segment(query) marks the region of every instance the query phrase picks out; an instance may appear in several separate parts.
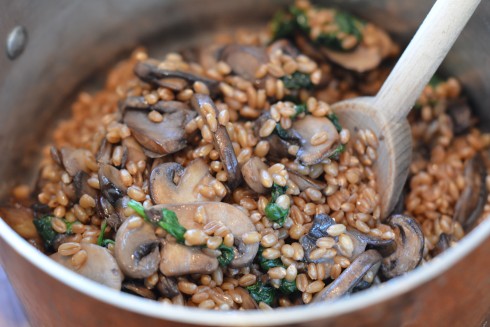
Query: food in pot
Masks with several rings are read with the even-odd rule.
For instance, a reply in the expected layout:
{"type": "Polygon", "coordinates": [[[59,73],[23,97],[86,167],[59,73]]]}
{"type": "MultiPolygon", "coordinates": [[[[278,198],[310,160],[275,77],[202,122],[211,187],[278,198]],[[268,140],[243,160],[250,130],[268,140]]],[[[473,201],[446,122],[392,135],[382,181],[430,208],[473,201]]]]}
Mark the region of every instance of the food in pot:
{"type": "Polygon", "coordinates": [[[44,149],[40,172],[34,187],[22,185],[13,189],[11,202],[0,208],[0,215],[22,236],[61,265],[108,287],[157,301],[209,309],[266,309],[328,301],[372,287],[413,270],[456,243],[488,214],[487,169],[490,135],[480,132],[458,80],[434,78],[424,91],[410,115],[414,144],[410,175],[395,212],[383,218],[374,169],[380,136],[369,130],[346,130],[329,105],[355,96],[376,94],[400,49],[381,28],[339,10],[316,7],[303,0],[274,17],[268,29],[260,31],[243,31],[217,36],[214,42],[168,54],[161,60],[153,59],[141,48],[111,70],[104,88],[93,94],[81,93],[72,107],[73,117],[60,122],[53,134],[53,143],[44,149]]]}

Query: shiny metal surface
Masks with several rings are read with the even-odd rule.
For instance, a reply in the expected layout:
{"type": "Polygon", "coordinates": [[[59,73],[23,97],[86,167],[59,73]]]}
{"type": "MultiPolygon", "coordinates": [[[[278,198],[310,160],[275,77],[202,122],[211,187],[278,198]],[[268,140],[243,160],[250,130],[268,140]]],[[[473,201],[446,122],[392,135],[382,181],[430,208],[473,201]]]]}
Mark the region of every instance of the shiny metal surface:
{"type": "MultiPolygon", "coordinates": [[[[289,2],[278,0],[251,0],[245,1],[213,0],[70,0],[17,0],[0,2],[0,40],[5,44],[9,33],[15,26],[24,25],[29,35],[29,44],[23,54],[11,62],[5,53],[0,53],[0,149],[2,156],[0,163],[0,199],[14,183],[33,178],[36,172],[29,168],[38,155],[42,144],[49,137],[54,118],[69,112],[68,99],[76,93],[76,89],[98,70],[139,44],[147,44],[157,48],[173,48],[209,34],[213,30],[264,22],[278,6],[289,2]]],[[[408,317],[419,317],[435,299],[428,290],[448,293],[446,313],[448,322],[457,318],[456,310],[461,307],[471,310],[471,301],[481,299],[473,308],[474,318],[462,315],[475,325],[480,322],[490,300],[482,290],[489,290],[489,280],[475,279],[469,287],[478,286],[479,291],[464,290],[465,285],[458,285],[452,294],[449,282],[465,272],[465,266],[461,263],[458,269],[414,290],[408,290],[404,298],[399,296],[376,307],[360,309],[337,318],[330,316],[327,321],[335,325],[355,322],[370,317],[365,325],[415,325],[417,321],[407,321],[408,317]],[[466,300],[458,304],[458,298],[466,300]]],[[[490,118],[490,1],[484,1],[454,47],[441,70],[447,74],[455,75],[461,80],[481,119],[485,129],[490,118]]],[[[320,2],[341,6],[375,22],[406,43],[434,1],[416,0],[335,0],[320,2]]],[[[41,314],[43,292],[26,289],[36,285],[28,277],[33,272],[38,272],[47,283],[41,290],[46,291],[50,285],[55,291],[49,297],[55,309],[60,309],[60,303],[65,295],[76,296],[77,292],[52,279],[37,269],[4,241],[0,240],[1,250],[0,257],[32,319],[48,326],[54,321],[52,317],[41,314]]],[[[111,311],[116,316],[120,310],[93,300],[90,296],[84,295],[85,310],[89,312],[95,306],[111,311]]],[[[480,248],[480,256],[472,257],[479,265],[477,269],[488,267],[488,240],[484,249],[480,248]]],[[[158,324],[159,319],[142,318],[140,314],[132,313],[119,316],[158,324]]],[[[99,318],[89,322],[110,322],[109,318],[99,318]]],[[[327,320],[315,319],[314,325],[323,325],[327,320]]],[[[305,315],[303,324],[312,326],[305,315]]],[[[264,325],[275,321],[264,320],[264,325]]]]}

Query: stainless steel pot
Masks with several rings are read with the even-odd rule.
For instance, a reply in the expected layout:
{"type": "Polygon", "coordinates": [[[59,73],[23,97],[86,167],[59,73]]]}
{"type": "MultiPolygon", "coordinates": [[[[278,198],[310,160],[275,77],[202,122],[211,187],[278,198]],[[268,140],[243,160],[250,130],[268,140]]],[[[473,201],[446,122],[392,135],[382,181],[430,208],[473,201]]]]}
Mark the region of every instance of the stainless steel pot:
{"type": "MultiPolygon", "coordinates": [[[[206,37],[214,30],[263,22],[285,1],[167,0],[74,0],[70,1],[52,0],[36,1],[28,0],[4,1],[0,2],[0,40],[9,43],[4,56],[0,53],[0,148],[3,158],[0,162],[0,199],[14,183],[29,180],[35,172],[31,168],[39,153],[40,147],[49,136],[55,116],[66,114],[70,97],[85,80],[135,46],[144,43],[159,51],[178,47],[206,37]]],[[[33,326],[103,326],[220,325],[247,326],[283,325],[322,326],[480,326],[490,314],[490,219],[482,224],[455,247],[449,250],[431,263],[375,289],[368,290],[331,304],[310,305],[267,312],[243,312],[221,313],[162,305],[110,290],[62,268],[38,252],[18,236],[0,218],[0,259],[20,299],[33,326]]],[[[463,33],[443,66],[443,72],[456,76],[461,80],[481,119],[483,128],[489,126],[490,113],[487,109],[490,105],[490,2],[484,1],[463,33]]],[[[397,0],[336,0],[327,3],[344,7],[382,26],[403,42],[407,42],[433,3],[421,0],[406,1],[397,0]]]]}

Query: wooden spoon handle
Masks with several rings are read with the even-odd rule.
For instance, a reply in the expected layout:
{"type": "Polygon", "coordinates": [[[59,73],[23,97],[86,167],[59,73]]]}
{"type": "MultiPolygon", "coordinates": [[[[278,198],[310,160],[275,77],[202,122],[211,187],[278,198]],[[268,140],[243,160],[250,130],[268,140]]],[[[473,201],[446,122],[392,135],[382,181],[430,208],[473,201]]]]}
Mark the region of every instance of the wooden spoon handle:
{"type": "Polygon", "coordinates": [[[438,0],[434,5],[401,57],[372,103],[373,107],[382,111],[382,115],[390,122],[395,122],[406,117],[424,88],[436,71],[473,13],[481,0],[438,0]]]}

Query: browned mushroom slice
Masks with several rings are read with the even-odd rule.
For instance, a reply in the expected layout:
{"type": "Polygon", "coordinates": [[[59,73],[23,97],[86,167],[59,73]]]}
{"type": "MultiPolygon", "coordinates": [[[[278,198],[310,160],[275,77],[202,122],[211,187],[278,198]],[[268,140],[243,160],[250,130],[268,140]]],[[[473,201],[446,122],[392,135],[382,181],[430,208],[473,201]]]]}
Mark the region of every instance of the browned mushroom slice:
{"type": "Polygon", "coordinates": [[[424,237],[421,229],[418,223],[413,218],[403,215],[392,215],[387,219],[387,223],[394,229],[395,235],[396,251],[382,261],[381,271],[384,277],[388,279],[401,275],[416,268],[422,260],[424,248],[424,237]]]}
{"type": "Polygon", "coordinates": [[[103,138],[102,140],[99,148],[96,155],[96,161],[101,164],[109,164],[111,163],[112,151],[112,144],[105,139],[107,138],[103,138]]]}
{"type": "Polygon", "coordinates": [[[316,248],[316,242],[318,238],[324,237],[328,236],[327,229],[331,226],[335,224],[335,220],[326,214],[318,214],[314,216],[313,224],[308,233],[300,238],[299,241],[303,248],[305,256],[304,257],[307,262],[321,263],[322,262],[328,262],[332,261],[331,258],[322,257],[317,259],[311,259],[310,256],[311,252],[316,248]]]}
{"type": "Polygon", "coordinates": [[[163,115],[163,121],[158,123],[152,122],[148,117],[146,112],[139,110],[127,110],[124,116],[124,123],[130,128],[133,135],[140,145],[146,149],[160,156],[176,152],[184,148],[187,144],[184,127],[187,120],[187,116],[185,112],[178,110],[163,115]]]}
{"type": "Polygon", "coordinates": [[[209,274],[217,269],[219,263],[216,257],[213,257],[206,254],[198,247],[190,247],[173,242],[165,242],[162,247],[161,252],[161,256],[160,271],[166,276],[172,277],[173,276],[179,276],[198,273],[201,274],[209,274]]]}
{"type": "Polygon", "coordinates": [[[379,265],[382,259],[381,255],[375,250],[367,250],[360,255],[342,272],[338,278],[325,288],[314,296],[313,302],[318,302],[334,300],[352,291],[356,285],[360,282],[367,272],[377,265],[379,265]]]}
{"type": "Polygon", "coordinates": [[[350,236],[354,244],[354,250],[352,256],[349,258],[355,258],[366,249],[375,249],[384,257],[391,255],[396,249],[396,243],[394,239],[389,240],[382,239],[366,234],[360,232],[356,229],[349,227],[347,227],[346,235],[350,236]]]}
{"type": "Polygon", "coordinates": [[[333,123],[328,118],[322,117],[316,117],[308,115],[302,119],[296,120],[291,127],[301,136],[300,140],[301,144],[299,151],[297,153],[297,157],[300,163],[304,165],[313,165],[318,163],[330,155],[333,145],[337,143],[339,139],[339,135],[333,123]],[[326,133],[327,136],[325,142],[314,146],[311,141],[313,136],[317,135],[320,133],[326,133]]]}
{"type": "Polygon", "coordinates": [[[75,192],[76,197],[75,200],[77,201],[85,194],[89,195],[90,196],[95,199],[97,198],[97,191],[88,184],[88,180],[90,177],[87,173],[83,171],[79,171],[73,178],[73,184],[75,192]]]}
{"type": "Polygon", "coordinates": [[[487,174],[483,159],[480,154],[477,154],[465,163],[464,171],[465,187],[460,196],[455,206],[453,219],[461,224],[464,230],[467,231],[472,228],[482,212],[486,202],[488,193],[486,187],[486,178],[487,174]]]}
{"type": "Polygon", "coordinates": [[[251,297],[250,293],[241,287],[235,287],[234,292],[240,296],[242,301],[241,304],[241,308],[247,310],[259,309],[257,302],[251,297]]]}
{"type": "Polygon", "coordinates": [[[100,187],[101,192],[104,197],[113,205],[121,198],[126,194],[127,188],[122,181],[120,171],[116,168],[110,165],[102,164],[99,168],[98,175],[100,187]]]}
{"type": "Polygon", "coordinates": [[[153,111],[157,111],[163,114],[167,113],[171,113],[180,110],[185,111],[188,116],[195,114],[196,113],[188,111],[191,109],[186,103],[178,101],[158,101],[157,103],[150,105],[145,99],[145,97],[139,96],[126,97],[122,107],[123,110],[133,109],[138,110],[143,110],[147,112],[153,111]]]}
{"type": "Polygon", "coordinates": [[[134,281],[127,281],[122,284],[122,290],[130,292],[132,294],[136,295],[152,300],[156,300],[156,296],[154,292],[141,283],[138,283],[134,281]]]}
{"type": "Polygon", "coordinates": [[[146,156],[142,148],[138,142],[132,137],[130,137],[123,139],[122,144],[122,145],[127,148],[127,162],[130,162],[137,163],[140,161],[144,161],[146,160],[146,156]]]}
{"type": "MultiPolygon", "coordinates": [[[[97,199],[96,206],[96,211],[99,217],[106,220],[109,226],[115,230],[117,230],[122,223],[121,218],[114,207],[104,196],[100,195],[97,199]]],[[[121,201],[122,200],[118,200],[115,205],[121,201]]]]}
{"type": "Polygon", "coordinates": [[[50,258],[69,269],[78,273],[85,277],[114,289],[120,290],[123,278],[123,275],[116,261],[109,251],[105,248],[97,245],[85,243],[81,243],[81,249],[85,251],[87,255],[86,261],[80,266],[75,266],[72,261],[72,256],[64,256],[57,252],[50,256],[50,258]]]}
{"type": "Polygon", "coordinates": [[[35,226],[33,222],[34,218],[34,214],[32,210],[28,208],[18,205],[13,206],[0,206],[0,217],[15,231],[21,236],[26,239],[36,239],[39,237],[35,226]]]}
{"type": "Polygon", "coordinates": [[[80,170],[88,173],[90,171],[87,165],[87,161],[92,155],[89,150],[81,149],[76,149],[68,147],[64,147],[60,149],[61,158],[64,168],[70,176],[75,176],[80,170]]]}
{"type": "Polygon", "coordinates": [[[438,241],[430,253],[433,257],[438,255],[447,250],[450,246],[450,236],[444,233],[440,234],[438,241]]]}
{"type": "Polygon", "coordinates": [[[224,47],[221,53],[221,59],[229,65],[234,73],[242,77],[247,80],[252,82],[256,80],[256,74],[258,70],[262,65],[266,64],[269,60],[266,50],[262,47],[233,44],[224,47]]]}
{"type": "Polygon", "coordinates": [[[203,211],[206,218],[206,223],[213,222],[217,222],[226,226],[230,230],[234,237],[237,248],[234,258],[230,265],[233,269],[249,265],[253,261],[258,250],[258,243],[250,244],[244,244],[242,241],[243,234],[256,231],[254,224],[250,221],[249,217],[240,210],[232,205],[221,202],[199,202],[197,203],[173,204],[160,205],[154,206],[146,211],[151,220],[159,220],[161,216],[161,212],[164,207],[175,212],[178,218],[179,223],[187,229],[201,229],[204,227],[194,220],[198,209],[203,211]]]}
{"type": "Polygon", "coordinates": [[[199,186],[211,186],[216,180],[209,172],[209,167],[203,159],[199,158],[191,162],[185,169],[179,163],[163,163],[153,169],[150,175],[149,181],[150,191],[150,196],[155,204],[186,203],[200,201],[221,201],[225,194],[220,195],[216,194],[211,198],[204,197],[199,190],[199,186]]]}
{"type": "MultiPolygon", "coordinates": [[[[267,155],[268,158],[278,161],[282,160],[284,158],[294,159],[294,156],[289,153],[288,149],[291,143],[299,145],[299,141],[296,136],[293,131],[293,133],[288,133],[288,140],[283,139],[275,133],[273,133],[264,139],[270,144],[270,149],[267,155]]],[[[254,132],[257,137],[260,137],[259,131],[263,125],[268,119],[272,119],[271,114],[267,111],[262,113],[260,117],[255,121],[254,126],[254,132]]],[[[288,132],[291,130],[287,130],[288,132]]]]}
{"type": "MultiPolygon", "coordinates": [[[[225,127],[219,124],[218,123],[217,130],[213,134],[214,147],[219,153],[220,158],[228,177],[227,184],[233,191],[240,183],[242,177],[239,168],[238,163],[231,140],[225,127]]],[[[210,105],[214,110],[217,116],[219,113],[213,101],[208,95],[200,94],[194,94],[191,100],[191,106],[205,118],[205,114],[202,109],[205,104],[210,105]]]]}
{"type": "Polygon", "coordinates": [[[159,292],[164,296],[168,298],[172,298],[180,294],[180,290],[179,292],[177,281],[173,278],[171,277],[167,277],[164,275],[160,274],[159,279],[159,280],[156,286],[159,292]]]}
{"type": "Polygon", "coordinates": [[[340,52],[334,51],[325,47],[320,47],[319,50],[329,59],[339,65],[347,69],[362,73],[378,67],[382,60],[392,54],[395,47],[391,39],[387,33],[373,25],[369,25],[370,33],[369,39],[369,44],[366,44],[365,40],[351,52],[340,52]]]}
{"type": "Polygon", "coordinates": [[[472,127],[476,124],[476,120],[472,114],[471,109],[469,105],[468,100],[464,98],[458,98],[448,102],[446,112],[449,116],[451,118],[453,131],[456,135],[460,135],[468,131],[472,127]]]}
{"type": "Polygon", "coordinates": [[[300,55],[301,54],[299,50],[289,41],[285,39],[280,39],[270,44],[267,48],[267,52],[269,55],[273,54],[277,51],[281,51],[284,54],[294,58],[300,55]]]}
{"type": "Polygon", "coordinates": [[[160,262],[159,247],[159,240],[155,235],[154,230],[151,224],[141,221],[141,218],[129,218],[122,224],[116,234],[115,243],[115,257],[119,266],[125,275],[132,278],[145,278],[151,275],[157,271],[160,262]]]}
{"type": "Polygon", "coordinates": [[[311,178],[307,176],[302,175],[294,171],[290,170],[288,170],[289,179],[296,184],[301,191],[303,191],[309,188],[313,188],[318,190],[322,190],[326,188],[326,183],[311,178]]]}
{"type": "Polygon", "coordinates": [[[178,91],[182,90],[185,85],[183,85],[182,81],[186,82],[187,85],[198,81],[204,83],[212,93],[218,89],[218,82],[214,80],[188,72],[168,70],[159,68],[158,66],[148,61],[144,62],[139,62],[135,65],[134,72],[143,81],[156,86],[168,87],[178,91]]]}
{"type": "Polygon", "coordinates": [[[261,171],[267,171],[268,167],[259,157],[252,157],[242,166],[241,171],[244,179],[247,185],[254,191],[259,194],[264,194],[269,190],[265,187],[264,187],[261,181],[261,171]]]}
{"type": "MultiPolygon", "coordinates": [[[[216,44],[212,43],[202,47],[197,50],[197,57],[196,59],[202,67],[206,70],[216,67],[216,65],[219,61],[223,47],[223,44],[216,44]]],[[[193,60],[187,60],[190,61],[195,61],[193,60]]]]}
{"type": "Polygon", "coordinates": [[[381,54],[377,48],[371,47],[367,47],[361,44],[354,51],[350,52],[340,52],[332,50],[325,48],[320,49],[323,54],[332,61],[341,66],[347,69],[355,71],[362,73],[368,71],[377,67],[381,62],[383,58],[381,54]]]}

